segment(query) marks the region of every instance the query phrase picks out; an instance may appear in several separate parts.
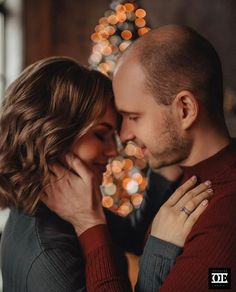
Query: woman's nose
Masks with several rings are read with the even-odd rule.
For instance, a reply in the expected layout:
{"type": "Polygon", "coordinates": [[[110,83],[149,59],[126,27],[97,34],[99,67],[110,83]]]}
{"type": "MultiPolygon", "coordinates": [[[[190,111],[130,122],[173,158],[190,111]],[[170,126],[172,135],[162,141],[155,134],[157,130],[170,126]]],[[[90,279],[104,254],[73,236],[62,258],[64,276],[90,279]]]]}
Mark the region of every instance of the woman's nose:
{"type": "Polygon", "coordinates": [[[118,155],[117,146],[115,141],[116,140],[112,138],[110,141],[107,141],[106,146],[105,153],[107,157],[113,157],[117,155],[118,155]]]}

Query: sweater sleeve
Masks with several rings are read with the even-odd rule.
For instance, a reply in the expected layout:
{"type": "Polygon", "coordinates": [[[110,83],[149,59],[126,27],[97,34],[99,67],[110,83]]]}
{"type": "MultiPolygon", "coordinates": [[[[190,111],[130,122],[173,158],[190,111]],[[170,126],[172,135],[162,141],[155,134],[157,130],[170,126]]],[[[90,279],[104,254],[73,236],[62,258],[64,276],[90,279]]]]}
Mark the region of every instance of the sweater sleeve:
{"type": "Polygon", "coordinates": [[[170,270],[174,264],[177,256],[182,253],[182,248],[171,243],[162,240],[152,236],[149,236],[143,254],[140,259],[140,263],[138,279],[135,290],[137,292],[144,292],[158,291],[160,287],[163,283],[168,274],[169,274],[170,270]]]}
{"type": "Polygon", "coordinates": [[[107,291],[112,292],[127,292],[131,291],[131,286],[129,281],[127,272],[127,268],[124,263],[124,256],[113,244],[108,231],[106,225],[98,225],[91,228],[82,234],[79,238],[80,243],[85,259],[86,281],[87,291],[92,292],[96,291],[97,292],[107,291]]]}
{"type": "Polygon", "coordinates": [[[197,221],[188,237],[182,254],[177,259],[176,263],[169,274],[160,290],[161,292],[188,291],[208,291],[208,278],[209,268],[231,268],[231,287],[232,291],[236,291],[236,263],[235,259],[236,255],[236,227],[235,223],[236,217],[235,209],[236,205],[235,193],[234,196],[227,196],[220,199],[213,198],[206,210],[197,221]]]}

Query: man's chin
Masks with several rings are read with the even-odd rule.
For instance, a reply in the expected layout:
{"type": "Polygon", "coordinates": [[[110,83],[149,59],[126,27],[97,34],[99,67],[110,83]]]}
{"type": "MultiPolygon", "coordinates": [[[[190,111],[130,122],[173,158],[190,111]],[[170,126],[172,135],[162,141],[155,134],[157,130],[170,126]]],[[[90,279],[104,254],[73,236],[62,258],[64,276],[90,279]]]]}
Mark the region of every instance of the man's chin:
{"type": "Polygon", "coordinates": [[[153,157],[147,156],[145,157],[148,164],[150,168],[154,170],[154,171],[166,166],[167,166],[167,165],[166,161],[160,159],[156,159],[153,157]]]}
{"type": "Polygon", "coordinates": [[[148,157],[146,157],[147,162],[150,168],[155,169],[153,170],[160,168],[161,166],[161,165],[160,161],[158,161],[152,158],[148,157]]]}

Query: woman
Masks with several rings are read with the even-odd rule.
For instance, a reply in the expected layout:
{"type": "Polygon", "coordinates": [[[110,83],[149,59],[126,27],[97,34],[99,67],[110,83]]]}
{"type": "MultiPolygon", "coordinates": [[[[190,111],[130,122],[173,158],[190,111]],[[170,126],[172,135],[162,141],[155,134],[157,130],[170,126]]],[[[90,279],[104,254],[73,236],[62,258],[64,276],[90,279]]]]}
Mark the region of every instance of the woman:
{"type": "MultiPolygon", "coordinates": [[[[110,80],[97,71],[90,71],[71,59],[63,57],[55,57],[39,61],[25,69],[18,79],[8,89],[3,104],[0,122],[1,139],[0,144],[0,207],[11,207],[11,213],[3,234],[1,256],[4,292],[38,291],[98,291],[105,282],[109,291],[130,291],[130,286],[122,253],[113,245],[106,228],[106,219],[100,204],[99,184],[108,159],[116,154],[116,150],[113,135],[117,125],[110,80]],[[92,278],[96,280],[96,288],[91,284],[91,261],[97,263],[101,255],[108,258],[111,264],[105,274],[105,281],[93,274],[92,278]],[[54,212],[49,210],[42,201],[48,205],[54,212]],[[61,200],[65,194],[67,196],[65,201],[61,200]],[[92,229],[93,236],[88,235],[92,229]],[[63,219],[59,218],[55,213],[59,214],[63,219]],[[79,213],[78,217],[74,212],[79,213]]],[[[202,194],[206,187],[196,189],[198,194],[202,194]]],[[[188,196],[187,188],[182,195],[188,196]]]]}
{"type": "Polygon", "coordinates": [[[85,291],[84,263],[75,232],[71,225],[59,218],[51,212],[41,203],[41,199],[49,183],[49,178],[51,173],[50,164],[57,162],[62,163],[64,154],[73,149],[100,177],[105,168],[108,158],[116,154],[113,134],[116,127],[116,115],[114,110],[111,83],[108,78],[96,71],[90,71],[69,58],[55,57],[39,61],[25,69],[16,81],[11,85],[6,94],[3,104],[0,123],[1,138],[0,145],[0,207],[11,207],[11,213],[2,238],[2,257],[3,291],[85,291]]]}

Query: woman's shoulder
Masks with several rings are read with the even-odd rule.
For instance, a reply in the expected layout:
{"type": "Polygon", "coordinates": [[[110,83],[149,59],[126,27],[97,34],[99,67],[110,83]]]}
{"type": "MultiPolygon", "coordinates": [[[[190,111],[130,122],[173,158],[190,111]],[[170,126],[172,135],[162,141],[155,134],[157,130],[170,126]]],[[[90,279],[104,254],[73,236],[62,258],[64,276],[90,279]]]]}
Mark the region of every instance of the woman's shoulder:
{"type": "Polygon", "coordinates": [[[72,252],[80,253],[79,243],[75,232],[72,226],[68,223],[60,218],[54,213],[49,210],[45,205],[40,205],[37,210],[33,215],[28,215],[15,209],[11,209],[9,217],[4,230],[2,241],[6,244],[8,249],[12,246],[16,245],[18,250],[30,249],[34,254],[39,254],[45,250],[50,249],[60,249],[64,250],[67,248],[72,252]]]}
{"type": "Polygon", "coordinates": [[[35,228],[38,240],[41,248],[46,249],[51,249],[53,248],[66,250],[64,249],[68,248],[72,251],[74,248],[77,252],[80,250],[77,236],[72,225],[65,221],[59,217],[45,206],[45,205],[41,204],[37,210],[34,216],[35,220],[35,228]]]}
{"type": "Polygon", "coordinates": [[[32,265],[28,277],[28,285],[36,285],[34,284],[38,277],[43,281],[44,285],[49,287],[53,284],[59,292],[63,287],[64,291],[73,291],[79,288],[83,290],[84,286],[84,263],[81,251],[77,237],[72,226],[68,223],[49,210],[45,205],[41,205],[38,209],[35,215],[35,226],[37,233],[38,240],[42,250],[40,254],[32,265]]]}
{"type": "Polygon", "coordinates": [[[62,220],[49,210],[45,209],[44,207],[40,207],[34,215],[30,216],[16,210],[12,209],[3,234],[1,255],[2,259],[2,265],[4,268],[4,277],[7,285],[11,286],[7,279],[17,278],[22,284],[22,288],[27,283],[34,291],[38,291],[39,287],[45,287],[45,291],[53,285],[58,285],[58,291],[66,287],[63,291],[75,291],[75,287],[83,290],[84,284],[84,262],[77,239],[72,229],[62,220]],[[71,290],[67,287],[74,287],[71,290]]]}

